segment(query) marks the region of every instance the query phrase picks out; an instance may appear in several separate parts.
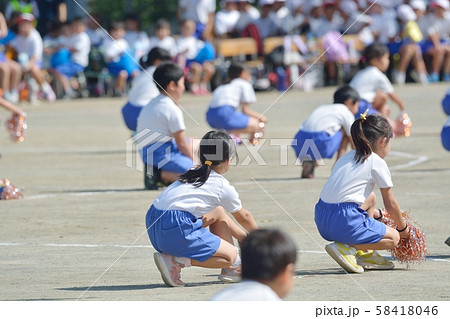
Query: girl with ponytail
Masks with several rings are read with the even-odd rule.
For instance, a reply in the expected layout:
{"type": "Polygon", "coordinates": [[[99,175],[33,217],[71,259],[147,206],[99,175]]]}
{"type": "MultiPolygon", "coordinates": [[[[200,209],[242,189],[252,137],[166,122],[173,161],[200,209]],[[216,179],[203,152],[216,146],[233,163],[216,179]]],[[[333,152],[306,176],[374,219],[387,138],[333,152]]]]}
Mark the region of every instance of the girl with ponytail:
{"type": "Polygon", "coordinates": [[[233,242],[233,236],[240,242],[248,235],[230,217],[227,213],[231,213],[236,220],[245,230],[250,231],[258,228],[256,223],[251,213],[242,207],[239,196],[234,187],[221,175],[228,171],[231,161],[235,155],[235,144],[227,133],[220,131],[210,131],[200,140],[199,153],[201,165],[190,170],[180,176],[178,181],[171,184],[152,204],[146,215],[146,224],[148,235],[153,246],[157,251],[154,255],[155,262],[165,283],[171,286],[180,286],[184,285],[180,278],[181,268],[192,266],[211,268],[222,268],[219,280],[229,282],[235,282],[240,280],[240,258],[236,247],[233,242]]]}
{"type": "Polygon", "coordinates": [[[367,269],[394,269],[394,264],[381,256],[375,251],[381,249],[391,249],[397,246],[401,238],[409,238],[409,226],[403,218],[400,208],[392,192],[392,180],[387,164],[384,160],[390,149],[390,142],[393,136],[392,128],[386,119],[379,115],[367,115],[367,111],[351,125],[351,135],[355,149],[345,154],[338,160],[333,168],[329,179],[322,190],[319,201],[315,207],[315,221],[322,238],[334,242],[325,246],[325,250],[343,268],[348,272],[360,273],[367,269]],[[382,215],[382,211],[375,208],[375,195],[372,190],[376,184],[380,189],[384,206],[398,226],[396,230],[380,222],[382,215]]]}

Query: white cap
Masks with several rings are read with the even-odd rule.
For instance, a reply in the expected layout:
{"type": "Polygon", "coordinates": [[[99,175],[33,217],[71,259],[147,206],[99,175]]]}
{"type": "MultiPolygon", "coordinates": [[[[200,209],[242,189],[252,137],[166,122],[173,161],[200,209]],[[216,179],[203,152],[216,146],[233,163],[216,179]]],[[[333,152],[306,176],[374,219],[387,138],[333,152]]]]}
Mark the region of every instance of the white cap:
{"type": "Polygon", "coordinates": [[[410,6],[406,4],[402,4],[398,6],[397,11],[397,15],[399,19],[403,22],[407,22],[416,20],[417,17],[416,14],[410,6]]]}
{"type": "Polygon", "coordinates": [[[275,3],[275,0],[259,0],[258,3],[259,6],[261,7],[265,5],[271,5],[275,3]]]}
{"type": "Polygon", "coordinates": [[[421,0],[413,0],[408,4],[412,7],[410,8],[421,10],[419,11],[425,12],[426,10],[427,5],[426,5],[425,1],[421,0]]]}
{"type": "Polygon", "coordinates": [[[348,15],[350,15],[358,12],[358,8],[356,3],[353,1],[344,1],[339,4],[341,10],[348,15]]]}
{"type": "Polygon", "coordinates": [[[445,9],[445,10],[449,10],[450,7],[449,0],[435,0],[431,2],[431,6],[434,7],[438,6],[445,9]]]}

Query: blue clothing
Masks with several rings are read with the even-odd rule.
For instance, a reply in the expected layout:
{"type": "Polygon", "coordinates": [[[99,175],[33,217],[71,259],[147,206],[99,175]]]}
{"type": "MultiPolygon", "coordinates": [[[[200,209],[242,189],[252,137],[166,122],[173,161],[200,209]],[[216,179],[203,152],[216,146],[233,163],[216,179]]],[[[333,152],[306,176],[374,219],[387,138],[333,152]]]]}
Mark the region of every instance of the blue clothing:
{"type": "Polygon", "coordinates": [[[249,116],[236,110],[233,106],[226,105],[224,106],[209,108],[207,112],[206,117],[208,123],[212,128],[219,129],[223,129],[229,131],[235,130],[244,129],[248,126],[250,120],[249,116]]]}
{"type": "Polygon", "coordinates": [[[84,71],[85,68],[81,65],[75,62],[71,61],[67,62],[59,65],[55,67],[55,69],[58,73],[63,74],[67,77],[70,78],[75,76],[81,72],[84,71]]]}
{"type": "Polygon", "coordinates": [[[180,173],[184,173],[188,170],[193,166],[193,160],[181,153],[174,139],[173,141],[162,143],[153,143],[145,146],[141,151],[142,158],[144,163],[148,165],[152,165],[157,168],[163,170],[171,172],[180,173]],[[159,168],[158,166],[162,164],[159,168]]]}
{"type": "Polygon", "coordinates": [[[357,203],[348,202],[332,204],[323,202],[320,198],[315,207],[315,222],[319,232],[323,238],[329,241],[336,241],[350,245],[376,243],[380,241],[386,233],[386,225],[374,219],[369,217],[368,213],[359,207],[357,203]]]}
{"type": "Polygon", "coordinates": [[[130,130],[135,131],[136,131],[137,127],[137,120],[140,113],[143,107],[134,105],[128,101],[122,109],[122,113],[124,121],[126,125],[130,130]]]}
{"type": "Polygon", "coordinates": [[[190,258],[202,262],[207,260],[213,256],[219,248],[221,241],[219,237],[213,234],[207,229],[202,227],[202,219],[196,217],[188,212],[180,210],[159,210],[152,205],[148,211],[146,217],[146,226],[149,238],[153,246],[157,251],[166,253],[173,256],[190,258]]]}
{"type": "Polygon", "coordinates": [[[62,48],[56,52],[51,56],[50,63],[51,67],[55,68],[59,66],[70,62],[70,58],[71,54],[69,50],[66,48],[62,48]]]}
{"type": "Polygon", "coordinates": [[[367,115],[376,114],[380,114],[381,113],[374,109],[372,103],[369,102],[363,99],[361,99],[359,103],[358,110],[356,114],[355,115],[355,119],[359,119],[362,113],[363,115],[368,108],[369,110],[367,115]]]}
{"type": "Polygon", "coordinates": [[[201,40],[203,36],[204,31],[206,27],[206,24],[205,24],[198,22],[196,24],[196,29],[194,35],[196,38],[201,40]]]}
{"type": "Polygon", "coordinates": [[[442,106],[445,113],[449,116],[450,116],[450,94],[447,94],[442,101],[442,106]]]}
{"type": "Polygon", "coordinates": [[[297,141],[295,146],[294,143],[291,145],[295,151],[297,158],[301,157],[300,160],[317,160],[324,158],[332,158],[339,148],[342,141],[342,131],[339,131],[331,137],[327,132],[307,132],[300,130],[294,138],[293,142],[297,141]],[[312,141],[320,154],[314,153],[315,150],[304,143],[308,140],[312,140],[312,141]],[[302,148],[307,147],[307,151],[302,153],[302,148]],[[309,159],[307,155],[308,155],[312,158],[309,159]]]}
{"type": "MultiPolygon", "coordinates": [[[[127,72],[129,76],[134,72],[139,69],[139,67],[129,55],[128,55],[130,52],[125,53],[125,51],[120,58],[119,61],[115,62],[109,62],[107,65],[109,72],[115,76],[118,76],[121,71],[123,70],[127,71],[127,72]]],[[[133,56],[132,52],[130,56],[133,56]]]]}
{"type": "Polygon", "coordinates": [[[443,147],[448,151],[450,151],[450,126],[444,126],[441,132],[441,139],[443,147]]]}

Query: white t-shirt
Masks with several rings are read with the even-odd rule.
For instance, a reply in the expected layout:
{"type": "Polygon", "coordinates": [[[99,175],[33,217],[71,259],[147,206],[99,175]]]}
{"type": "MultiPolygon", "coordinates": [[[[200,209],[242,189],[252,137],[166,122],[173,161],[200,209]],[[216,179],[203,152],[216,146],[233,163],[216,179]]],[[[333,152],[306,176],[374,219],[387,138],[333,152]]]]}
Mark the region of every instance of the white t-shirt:
{"type": "Polygon", "coordinates": [[[227,288],[219,292],[212,297],[211,301],[282,301],[276,293],[268,286],[257,281],[249,280],[245,280],[241,282],[231,285],[227,288]]]}
{"type": "Polygon", "coordinates": [[[170,36],[166,36],[165,38],[161,40],[156,36],[152,36],[150,39],[149,51],[150,50],[156,47],[158,47],[167,50],[172,57],[176,56],[178,52],[177,50],[177,46],[176,42],[174,38],[170,36]]]}
{"type": "Polygon", "coordinates": [[[43,42],[41,37],[38,31],[33,28],[30,33],[27,37],[21,36],[23,35],[18,35],[12,40],[10,44],[17,52],[19,54],[25,53],[29,58],[36,57],[38,62],[42,59],[43,49],[43,42]]]}
{"type": "Polygon", "coordinates": [[[186,129],[183,114],[179,106],[174,103],[172,99],[165,95],[161,94],[150,101],[150,103],[143,107],[142,111],[141,111],[137,121],[137,132],[141,132],[142,130],[147,129],[161,133],[165,137],[169,140],[173,139],[173,133],[186,129]]]}
{"type": "Polygon", "coordinates": [[[232,80],[229,84],[221,85],[213,92],[213,96],[212,100],[209,105],[210,108],[225,106],[232,106],[237,109],[243,103],[252,103],[256,102],[256,96],[253,88],[250,82],[240,78],[237,78],[232,80]]]}
{"type": "Polygon", "coordinates": [[[260,18],[260,12],[256,8],[252,6],[251,8],[246,11],[242,12],[240,12],[240,15],[235,27],[238,32],[240,32],[246,28],[249,24],[255,23],[256,20],[260,18]]]}
{"type": "Polygon", "coordinates": [[[215,0],[179,0],[179,6],[181,10],[181,16],[183,20],[190,19],[203,24],[207,24],[209,18],[209,14],[214,13],[216,8],[216,4],[215,0]]]}
{"type": "Polygon", "coordinates": [[[388,94],[392,93],[394,89],[387,76],[376,67],[374,66],[369,66],[358,72],[353,78],[349,84],[353,88],[358,92],[361,98],[371,103],[372,103],[376,95],[376,91],[380,90],[388,94]]]}
{"type": "Polygon", "coordinates": [[[104,50],[107,61],[112,60],[116,62],[119,60],[122,55],[123,54],[130,49],[128,43],[124,38],[116,40],[110,39],[106,39],[103,43],[104,50]]]}
{"type": "Polygon", "coordinates": [[[353,202],[359,204],[363,204],[372,191],[375,184],[380,188],[388,188],[393,186],[389,169],[386,162],[380,157],[376,153],[372,153],[363,163],[356,164],[354,160],[355,149],[343,155],[338,161],[333,168],[329,178],[327,182],[324,186],[319,197],[326,203],[334,203],[353,202]]]}
{"type": "Polygon", "coordinates": [[[76,51],[72,53],[71,58],[72,61],[81,65],[84,67],[87,67],[89,60],[89,55],[91,44],[89,36],[84,32],[77,34],[73,34],[68,40],[68,45],[76,50],[76,51]]]}
{"type": "Polygon", "coordinates": [[[214,25],[214,30],[216,35],[223,35],[232,32],[235,28],[237,22],[240,16],[239,12],[236,10],[229,11],[227,10],[222,10],[218,12],[217,12],[215,16],[214,25]]]}
{"type": "Polygon", "coordinates": [[[261,38],[264,39],[268,37],[270,37],[278,35],[279,31],[278,27],[274,18],[274,14],[270,14],[266,17],[261,17],[255,21],[255,23],[259,29],[261,38]]]}
{"type": "Polygon", "coordinates": [[[102,45],[105,40],[106,39],[110,39],[107,33],[103,30],[101,28],[93,29],[88,28],[85,33],[89,36],[92,46],[97,46],[102,45]]]}
{"type": "Polygon", "coordinates": [[[181,183],[179,180],[173,183],[165,190],[161,194],[152,204],[159,210],[181,210],[189,212],[198,218],[210,212],[217,207],[221,206],[229,213],[233,213],[239,211],[242,207],[239,195],[233,186],[221,175],[212,170],[210,176],[202,186],[196,187],[189,183],[181,183]]]}
{"type": "Polygon", "coordinates": [[[153,74],[156,68],[155,66],[149,66],[145,71],[147,72],[141,72],[136,78],[132,80],[131,88],[128,95],[128,101],[135,106],[145,106],[154,98],[160,94],[159,90],[153,80],[153,74]]]}
{"type": "Polygon", "coordinates": [[[387,12],[388,13],[370,15],[373,19],[373,23],[369,27],[372,32],[378,35],[378,42],[385,44],[389,43],[391,38],[395,37],[398,33],[398,28],[399,30],[398,24],[395,19],[395,15],[393,16],[387,12]]]}
{"type": "Polygon", "coordinates": [[[180,36],[177,40],[176,42],[177,46],[177,50],[179,54],[183,54],[185,55],[187,59],[194,59],[197,55],[200,50],[204,45],[203,41],[202,41],[198,39],[193,36],[187,37],[180,36]]]}
{"type": "Polygon", "coordinates": [[[326,18],[318,19],[315,23],[311,24],[311,32],[318,37],[322,37],[323,36],[327,33],[331,31],[338,31],[342,29],[343,25],[343,20],[340,15],[337,12],[333,15],[332,20],[327,20],[326,18]]]}
{"type": "Polygon", "coordinates": [[[345,104],[331,104],[329,105],[323,105],[319,107],[315,110],[313,112],[302,125],[301,130],[308,132],[327,132],[331,137],[343,127],[347,136],[351,135],[350,133],[351,127],[355,119],[354,115],[345,104]]]}

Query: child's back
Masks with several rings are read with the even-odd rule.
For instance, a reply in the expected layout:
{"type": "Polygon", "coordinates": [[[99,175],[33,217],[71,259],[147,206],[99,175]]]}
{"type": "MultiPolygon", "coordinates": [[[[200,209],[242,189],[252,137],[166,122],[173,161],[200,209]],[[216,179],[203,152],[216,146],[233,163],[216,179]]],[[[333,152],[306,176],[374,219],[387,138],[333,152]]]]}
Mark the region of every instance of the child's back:
{"type": "Polygon", "coordinates": [[[377,91],[380,90],[388,94],[393,92],[394,89],[387,76],[376,67],[374,66],[368,66],[358,72],[353,78],[349,84],[352,87],[358,92],[361,98],[371,103],[372,103],[375,97],[377,91]]]}
{"type": "Polygon", "coordinates": [[[219,86],[213,93],[213,98],[209,105],[211,108],[228,105],[238,109],[241,103],[252,103],[256,102],[256,96],[253,88],[250,82],[240,78],[235,78],[230,83],[219,86]]]}

